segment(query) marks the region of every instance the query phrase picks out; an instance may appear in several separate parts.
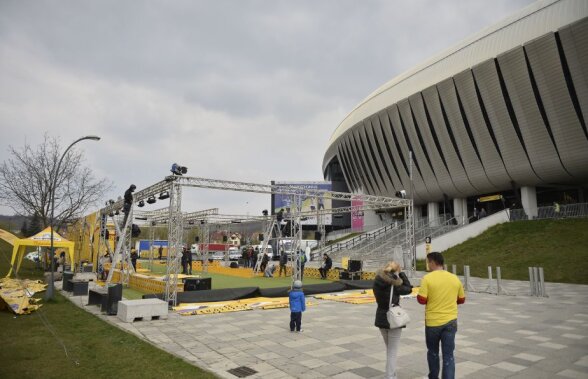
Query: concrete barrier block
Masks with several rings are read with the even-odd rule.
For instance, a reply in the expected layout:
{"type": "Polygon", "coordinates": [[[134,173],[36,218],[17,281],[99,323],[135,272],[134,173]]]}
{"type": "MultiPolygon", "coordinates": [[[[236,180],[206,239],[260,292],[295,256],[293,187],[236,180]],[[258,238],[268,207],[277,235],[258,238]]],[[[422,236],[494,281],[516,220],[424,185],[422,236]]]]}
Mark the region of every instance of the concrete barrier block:
{"type": "Polygon", "coordinates": [[[163,319],[167,319],[168,315],[168,305],[165,301],[158,299],[139,299],[135,300],[124,300],[118,302],[118,312],[117,316],[124,322],[130,322],[142,320],[163,319]]]}

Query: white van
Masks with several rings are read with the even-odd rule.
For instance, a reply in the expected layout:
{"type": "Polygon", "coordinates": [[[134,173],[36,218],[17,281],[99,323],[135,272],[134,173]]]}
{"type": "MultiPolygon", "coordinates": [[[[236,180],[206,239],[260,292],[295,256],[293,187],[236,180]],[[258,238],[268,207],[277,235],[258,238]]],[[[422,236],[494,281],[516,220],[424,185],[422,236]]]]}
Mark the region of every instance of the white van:
{"type": "Polygon", "coordinates": [[[238,247],[234,246],[228,249],[228,253],[230,261],[231,260],[239,260],[241,257],[241,253],[238,247]]]}
{"type": "MultiPolygon", "coordinates": [[[[270,260],[274,259],[273,258],[273,249],[271,245],[267,245],[265,252],[266,252],[270,260]]],[[[259,252],[258,259],[259,259],[263,256],[263,252],[261,251],[263,247],[263,245],[262,244],[255,246],[255,251],[259,252]]]]}

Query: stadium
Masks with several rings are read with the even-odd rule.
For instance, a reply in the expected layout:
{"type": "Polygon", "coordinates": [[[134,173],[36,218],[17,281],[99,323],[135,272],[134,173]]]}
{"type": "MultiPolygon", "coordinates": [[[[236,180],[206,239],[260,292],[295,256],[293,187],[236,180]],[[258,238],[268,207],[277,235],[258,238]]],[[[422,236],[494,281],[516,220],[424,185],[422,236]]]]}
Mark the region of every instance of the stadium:
{"type": "Polygon", "coordinates": [[[559,203],[582,203],[586,201],[588,177],[588,132],[586,121],[588,110],[588,1],[562,0],[535,3],[497,24],[482,31],[424,63],[382,85],[352,110],[338,126],[330,138],[323,162],[323,174],[336,190],[392,197],[402,189],[415,201],[417,214],[430,219],[449,213],[464,222],[482,208],[491,213],[505,208],[523,208],[527,217],[537,216],[537,206],[559,203]],[[501,200],[482,203],[486,199],[501,200]]]}

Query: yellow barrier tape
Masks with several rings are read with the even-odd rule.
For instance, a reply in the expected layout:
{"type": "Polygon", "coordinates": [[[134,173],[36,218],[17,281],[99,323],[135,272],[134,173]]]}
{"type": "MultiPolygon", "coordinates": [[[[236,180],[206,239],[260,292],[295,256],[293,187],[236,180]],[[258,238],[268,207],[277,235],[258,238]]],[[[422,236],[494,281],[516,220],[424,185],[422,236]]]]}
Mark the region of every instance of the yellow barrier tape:
{"type": "MultiPolygon", "coordinates": [[[[289,300],[287,297],[273,298],[258,297],[258,298],[245,299],[220,302],[198,303],[185,303],[173,308],[174,311],[181,315],[195,315],[210,314],[259,309],[266,310],[268,309],[289,308],[289,300]]],[[[307,300],[306,305],[309,306],[315,306],[317,303],[307,300]]]]}

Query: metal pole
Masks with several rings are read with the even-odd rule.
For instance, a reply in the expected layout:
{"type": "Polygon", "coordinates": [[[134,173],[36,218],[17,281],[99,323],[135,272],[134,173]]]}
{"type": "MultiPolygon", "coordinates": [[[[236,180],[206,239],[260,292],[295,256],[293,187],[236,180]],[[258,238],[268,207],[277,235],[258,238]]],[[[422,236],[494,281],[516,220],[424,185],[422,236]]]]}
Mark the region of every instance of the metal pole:
{"type": "Polygon", "coordinates": [[[534,275],[533,277],[533,267],[529,267],[528,269],[529,273],[530,293],[530,296],[535,296],[534,275]]]}
{"type": "Polygon", "coordinates": [[[539,282],[538,269],[537,267],[533,267],[533,276],[534,282],[533,280],[534,286],[534,295],[536,296],[540,296],[540,289],[539,282]]]}
{"type": "MultiPolygon", "coordinates": [[[[51,258],[50,280],[45,297],[46,300],[53,299],[54,295],[54,273],[55,269],[54,260],[54,218],[55,196],[55,189],[57,182],[57,178],[59,173],[60,167],[65,156],[70,149],[77,143],[84,140],[90,140],[99,141],[101,137],[95,136],[86,136],[78,139],[69,145],[61,156],[55,171],[54,173],[51,190],[51,206],[50,227],[51,231],[50,238],[50,260],[51,258]]],[[[69,262],[72,264],[74,262],[69,262]]]]}
{"type": "Polygon", "coordinates": [[[544,297],[548,297],[548,296],[545,289],[544,274],[543,266],[538,268],[539,272],[539,281],[541,289],[541,296],[544,297]]]}

